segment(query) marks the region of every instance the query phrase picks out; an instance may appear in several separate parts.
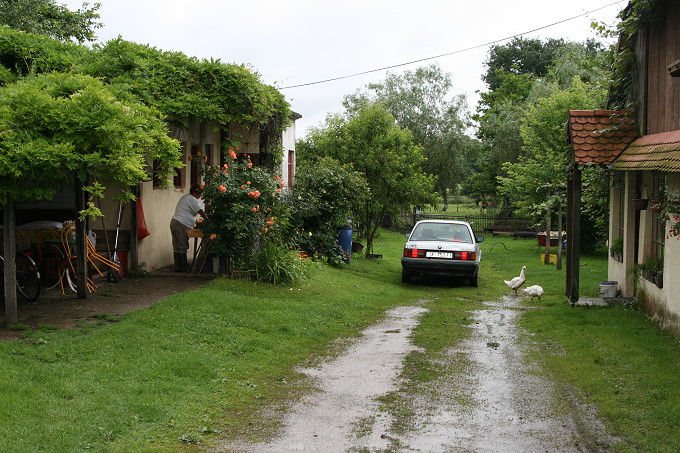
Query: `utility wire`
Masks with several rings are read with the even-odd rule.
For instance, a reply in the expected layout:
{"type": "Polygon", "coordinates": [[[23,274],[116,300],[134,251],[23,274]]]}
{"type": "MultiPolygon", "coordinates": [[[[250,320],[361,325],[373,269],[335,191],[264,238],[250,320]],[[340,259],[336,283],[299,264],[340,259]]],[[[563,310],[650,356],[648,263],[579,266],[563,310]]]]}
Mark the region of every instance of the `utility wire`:
{"type": "Polygon", "coordinates": [[[277,89],[282,90],[310,86],[355,77],[362,75],[378,72],[422,62],[440,58],[461,53],[495,44],[538,31],[576,19],[620,3],[620,1],[616,1],[599,8],[540,27],[504,38],[477,45],[463,49],[450,52],[430,57],[423,58],[407,62],[351,74],[331,78],[317,81],[287,86],[277,89]]]}

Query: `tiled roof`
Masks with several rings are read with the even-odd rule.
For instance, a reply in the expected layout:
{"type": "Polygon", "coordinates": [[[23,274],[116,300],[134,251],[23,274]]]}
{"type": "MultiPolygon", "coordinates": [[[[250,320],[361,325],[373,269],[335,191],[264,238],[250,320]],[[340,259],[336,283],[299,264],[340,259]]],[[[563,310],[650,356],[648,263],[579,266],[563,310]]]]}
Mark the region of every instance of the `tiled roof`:
{"type": "Polygon", "coordinates": [[[611,167],[616,170],[656,170],[668,172],[680,172],[680,130],[679,130],[643,136],[629,145],[625,152],[621,154],[611,167]]]}
{"type": "Polygon", "coordinates": [[[570,110],[568,121],[568,141],[572,145],[574,161],[577,164],[587,164],[610,165],[637,136],[637,126],[634,118],[624,111],[602,110],[570,110]]]}

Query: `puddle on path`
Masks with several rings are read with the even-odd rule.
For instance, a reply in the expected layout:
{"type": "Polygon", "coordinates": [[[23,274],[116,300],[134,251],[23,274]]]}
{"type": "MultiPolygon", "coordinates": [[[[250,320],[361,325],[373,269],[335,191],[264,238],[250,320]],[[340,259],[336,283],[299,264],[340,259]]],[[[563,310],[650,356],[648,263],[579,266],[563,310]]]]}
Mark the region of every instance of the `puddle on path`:
{"type": "Polygon", "coordinates": [[[364,330],[361,337],[341,356],[316,368],[300,370],[310,376],[317,383],[318,391],[308,395],[294,407],[284,419],[281,435],[268,444],[256,444],[232,446],[226,451],[259,452],[343,452],[357,447],[357,429],[370,430],[373,434],[360,437],[361,448],[369,444],[371,449],[384,449],[388,447],[388,440],[379,436],[390,426],[386,416],[378,410],[375,398],[395,390],[398,376],[401,371],[403,360],[414,348],[410,341],[410,334],[417,325],[420,316],[428,310],[420,306],[406,306],[388,310],[383,321],[364,330]]]}

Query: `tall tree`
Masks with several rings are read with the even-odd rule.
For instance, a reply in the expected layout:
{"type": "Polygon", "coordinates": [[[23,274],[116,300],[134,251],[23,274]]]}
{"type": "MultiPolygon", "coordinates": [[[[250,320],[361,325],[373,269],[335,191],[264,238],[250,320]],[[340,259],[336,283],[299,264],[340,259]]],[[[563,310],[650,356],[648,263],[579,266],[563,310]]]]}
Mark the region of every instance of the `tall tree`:
{"type": "Polygon", "coordinates": [[[594,109],[602,106],[607,92],[602,88],[586,84],[576,78],[568,89],[560,90],[555,83],[552,94],[539,100],[530,106],[521,122],[521,132],[524,143],[524,154],[515,162],[508,162],[502,165],[506,176],[498,176],[500,192],[508,197],[513,205],[524,215],[533,215],[541,211],[546,199],[542,187],[564,184],[566,180],[566,170],[569,156],[565,140],[567,113],[568,109],[594,109]]]}
{"type": "Polygon", "coordinates": [[[503,77],[504,73],[528,74],[538,78],[546,75],[550,66],[555,59],[557,50],[565,43],[562,39],[550,39],[544,42],[537,38],[529,39],[518,37],[503,45],[496,45],[491,47],[488,58],[485,63],[487,69],[482,78],[487,85],[490,91],[497,91],[504,83],[503,77]]]}
{"type": "Polygon", "coordinates": [[[367,251],[371,254],[374,235],[387,214],[398,214],[402,208],[414,205],[431,203],[435,201],[433,177],[426,175],[422,169],[424,159],[421,147],[415,143],[411,132],[396,125],[394,118],[381,104],[365,103],[344,116],[337,115],[328,117],[325,125],[312,130],[307,137],[298,143],[299,159],[311,161],[318,157],[331,157],[342,163],[353,164],[354,168],[365,177],[370,192],[360,207],[353,212],[355,222],[360,226],[360,231],[367,243],[367,251]]]}
{"type": "MultiPolygon", "coordinates": [[[[530,112],[545,98],[551,97],[558,90],[569,90],[574,80],[593,87],[600,87],[605,83],[610,55],[599,43],[590,40],[583,43],[568,42],[552,39],[544,42],[537,39],[517,38],[506,44],[492,47],[486,62],[487,70],[483,77],[489,88],[488,92],[480,93],[481,99],[474,118],[479,122],[477,136],[484,144],[484,152],[474,167],[486,175],[475,176],[475,184],[466,186],[465,191],[479,197],[480,189],[491,190],[491,181],[501,181],[511,176],[507,173],[512,167],[506,165],[534,159],[530,152],[535,146],[526,143],[527,132],[520,130],[530,112]]],[[[513,198],[506,189],[499,192],[496,186],[496,197],[505,197],[504,203],[513,198]]]]}
{"type": "Polygon", "coordinates": [[[36,34],[45,35],[63,41],[75,41],[79,42],[92,41],[96,38],[94,30],[103,26],[98,20],[100,16],[96,11],[100,8],[100,3],[94,3],[91,8],[88,3],[82,3],[82,9],[72,11],[62,5],[57,4],[54,0],[0,0],[0,25],[5,25],[12,28],[36,34]]]}
{"type": "Polygon", "coordinates": [[[445,198],[448,189],[456,187],[467,175],[465,163],[472,146],[472,139],[465,134],[470,125],[465,97],[461,95],[452,95],[451,91],[453,87],[450,74],[444,73],[438,65],[434,64],[411,71],[406,71],[402,74],[388,74],[384,81],[367,85],[367,89],[345,97],[344,105],[350,111],[355,111],[368,101],[382,103],[387,111],[393,116],[399,126],[412,131],[415,142],[422,147],[426,160],[424,167],[427,173],[437,176],[436,189],[445,198]]]}

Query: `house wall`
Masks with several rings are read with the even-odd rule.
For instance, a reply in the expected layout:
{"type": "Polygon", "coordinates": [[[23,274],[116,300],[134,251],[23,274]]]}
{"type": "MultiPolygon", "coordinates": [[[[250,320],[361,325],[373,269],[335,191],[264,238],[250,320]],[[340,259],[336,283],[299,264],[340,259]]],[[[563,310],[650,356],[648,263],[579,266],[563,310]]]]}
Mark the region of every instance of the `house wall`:
{"type": "MultiPolygon", "coordinates": [[[[636,297],[642,309],[650,318],[680,338],[680,280],[677,275],[680,264],[680,237],[670,237],[666,231],[667,238],[664,247],[664,280],[662,288],[641,276],[637,281],[637,292],[634,292],[633,276],[631,270],[635,264],[635,247],[637,243],[637,263],[644,263],[651,253],[652,249],[651,237],[653,214],[652,208],[639,211],[640,221],[639,239],[636,243],[634,227],[636,213],[630,200],[637,196],[635,186],[635,172],[626,172],[625,178],[626,184],[624,195],[627,201],[624,208],[626,212],[625,222],[627,226],[624,239],[624,251],[623,264],[610,258],[608,266],[608,279],[619,282],[618,287],[624,297],[636,297]]],[[[668,190],[673,193],[680,193],[680,174],[668,174],[667,178],[668,190]]],[[[644,198],[651,196],[651,173],[645,171],[640,195],[644,198]]],[[[613,208],[611,213],[610,244],[613,240],[616,229],[617,216],[613,208]]],[[[617,190],[612,189],[612,207],[616,207],[617,190]]]]}
{"type": "Polygon", "coordinates": [[[658,19],[652,23],[647,31],[638,35],[637,68],[638,79],[642,85],[647,81],[647,89],[641,88],[637,94],[639,105],[646,107],[639,117],[641,124],[643,135],[665,132],[680,129],[680,111],[677,107],[680,103],[680,77],[670,77],[667,69],[670,64],[680,59],[680,6],[680,2],[673,0],[659,0],[658,5],[659,10],[658,19]],[[645,38],[648,38],[646,47],[644,45],[645,38]]]}
{"type": "MultiPolygon", "coordinates": [[[[610,194],[611,206],[616,209],[610,209],[610,217],[609,244],[613,244],[619,229],[619,216],[617,210],[620,205],[619,202],[622,196],[624,199],[624,214],[623,221],[625,225],[634,225],[636,213],[631,201],[634,197],[635,185],[634,173],[628,172],[623,174],[622,191],[617,187],[613,186],[610,190],[610,194]]],[[[624,231],[624,250],[622,263],[611,258],[608,261],[608,280],[618,282],[618,289],[624,297],[633,297],[633,284],[631,276],[627,270],[632,268],[634,263],[636,239],[634,228],[626,228],[624,231]]]]}
{"type": "MultiPolygon", "coordinates": [[[[176,205],[179,199],[191,189],[189,157],[192,145],[198,145],[200,149],[204,149],[205,145],[212,145],[213,152],[210,163],[216,165],[220,163],[221,135],[215,123],[193,124],[187,129],[174,129],[170,135],[183,143],[181,160],[186,165],[182,170],[182,182],[181,187],[162,189],[155,187],[151,180],[140,184],[140,199],[147,228],[151,234],[138,241],[138,259],[140,264],[144,262],[146,270],[153,271],[173,264],[171,237],[169,226],[176,205]]],[[[229,139],[240,144],[239,153],[259,154],[259,129],[257,125],[250,127],[231,125],[228,132],[229,139]]],[[[105,216],[106,228],[111,231],[115,230],[119,204],[110,198],[102,206],[105,216]]],[[[294,123],[286,132],[283,137],[286,148],[294,150],[295,138],[294,123]]],[[[131,227],[131,219],[130,204],[124,210],[122,229],[130,233],[131,227]]],[[[190,241],[189,257],[191,261],[194,244],[190,241]]],[[[91,229],[102,229],[100,221],[91,229]]]]}
{"type": "MultiPolygon", "coordinates": [[[[202,124],[194,123],[187,129],[174,129],[170,135],[184,143],[182,151],[182,161],[186,165],[182,170],[182,186],[169,189],[154,188],[152,180],[142,183],[140,189],[140,196],[147,228],[151,234],[138,242],[138,254],[140,263],[145,263],[147,270],[152,271],[169,265],[173,263],[171,236],[169,226],[176,204],[181,197],[189,192],[191,184],[190,177],[190,168],[188,158],[191,152],[191,145],[198,145],[200,149],[204,149],[205,145],[212,145],[213,151],[211,164],[219,164],[220,156],[220,134],[215,123],[206,123],[202,124]]],[[[193,251],[193,243],[190,243],[190,257],[193,251]]]]}
{"type": "Polygon", "coordinates": [[[246,126],[231,123],[229,127],[228,135],[230,140],[234,142],[238,142],[240,144],[238,153],[259,154],[259,149],[260,131],[258,125],[246,126]]]}
{"type": "Polygon", "coordinates": [[[282,137],[283,157],[279,171],[278,171],[283,181],[287,183],[292,180],[291,176],[294,177],[295,159],[295,148],[296,132],[295,121],[284,132],[282,137]],[[290,175],[291,164],[292,164],[293,171],[293,175],[290,175]],[[289,161],[292,156],[293,162],[289,161]]]}

